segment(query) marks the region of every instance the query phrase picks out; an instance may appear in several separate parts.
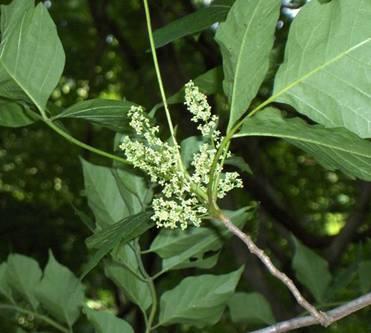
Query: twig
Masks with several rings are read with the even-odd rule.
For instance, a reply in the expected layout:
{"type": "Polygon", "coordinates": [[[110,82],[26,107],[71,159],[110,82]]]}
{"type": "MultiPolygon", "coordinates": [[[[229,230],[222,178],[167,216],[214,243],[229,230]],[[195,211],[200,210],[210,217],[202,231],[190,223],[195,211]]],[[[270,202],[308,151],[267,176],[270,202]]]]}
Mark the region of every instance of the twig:
{"type": "Polygon", "coordinates": [[[229,220],[224,214],[220,214],[219,218],[224,224],[230,232],[239,238],[245,243],[251,253],[257,256],[266,267],[273,276],[277,277],[280,281],[286,285],[293,295],[298,303],[312,315],[321,325],[326,327],[330,325],[333,321],[333,319],[323,312],[319,311],[304,298],[298,289],[293,282],[287,275],[276,268],[269,257],[255,244],[249,235],[244,233],[229,220]]]}
{"type": "MultiPolygon", "coordinates": [[[[291,331],[299,328],[306,327],[318,324],[318,320],[312,316],[304,316],[306,317],[296,318],[292,319],[278,323],[263,329],[257,330],[250,333],[281,333],[291,331]]],[[[333,322],[337,321],[341,319],[370,305],[371,305],[371,293],[369,293],[341,306],[327,312],[326,315],[331,318],[333,322]]]]}

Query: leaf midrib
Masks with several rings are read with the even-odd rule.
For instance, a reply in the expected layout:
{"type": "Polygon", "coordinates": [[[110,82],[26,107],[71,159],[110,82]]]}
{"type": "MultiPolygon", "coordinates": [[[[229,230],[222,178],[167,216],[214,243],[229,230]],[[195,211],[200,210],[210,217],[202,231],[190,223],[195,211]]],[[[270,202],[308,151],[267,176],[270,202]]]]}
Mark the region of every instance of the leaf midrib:
{"type": "Polygon", "coordinates": [[[350,154],[353,154],[361,157],[370,158],[371,160],[371,154],[369,155],[361,153],[356,151],[350,150],[345,149],[340,146],[335,146],[319,141],[317,141],[297,136],[292,135],[282,134],[273,133],[266,131],[251,131],[247,133],[239,133],[234,135],[233,137],[236,138],[244,137],[249,136],[265,136],[283,138],[307,143],[321,146],[339,151],[350,154]]]}
{"type": "Polygon", "coordinates": [[[371,38],[369,37],[348,49],[342,52],[333,58],[329,60],[321,65],[308,72],[304,75],[298,79],[289,84],[284,88],[277,93],[270,97],[267,101],[272,102],[288,91],[292,88],[304,81],[321,70],[334,63],[341,59],[348,54],[352,52],[371,41],[371,38]]]}
{"type": "MultiPolygon", "coordinates": [[[[250,20],[243,35],[243,41],[241,45],[237,59],[237,61],[235,71],[233,89],[231,101],[231,112],[233,115],[235,111],[236,97],[235,99],[236,93],[236,83],[239,78],[239,69],[241,65],[242,61],[241,62],[243,50],[245,49],[245,47],[247,38],[246,37],[250,30],[251,25],[254,20],[258,10],[260,7],[261,1],[259,1],[255,8],[250,20]]],[[[230,126],[234,126],[232,122],[230,122],[230,126]]],[[[233,119],[234,124],[236,120],[237,119],[233,119]]],[[[232,121],[232,116],[231,119],[232,121]]]]}
{"type": "MultiPolygon", "coordinates": [[[[321,65],[308,72],[300,78],[292,82],[278,92],[273,95],[255,108],[249,113],[241,119],[241,121],[234,126],[231,132],[236,130],[242,125],[244,121],[247,117],[251,117],[257,112],[261,110],[276,100],[288,91],[318,72],[336,62],[357,49],[371,41],[371,36],[348,49],[342,52],[333,58],[321,65]]],[[[233,136],[236,137],[236,135],[233,136]]]]}

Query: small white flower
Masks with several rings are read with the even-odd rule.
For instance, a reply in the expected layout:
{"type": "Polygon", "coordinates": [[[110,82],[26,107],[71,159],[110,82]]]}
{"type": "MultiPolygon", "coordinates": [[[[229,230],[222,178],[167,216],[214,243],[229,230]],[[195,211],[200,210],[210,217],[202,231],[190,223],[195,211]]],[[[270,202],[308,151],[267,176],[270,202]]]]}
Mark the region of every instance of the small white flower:
{"type": "MultiPolygon", "coordinates": [[[[211,114],[211,109],[204,94],[203,95],[191,80],[185,87],[185,104],[193,116],[192,121],[198,123],[198,127],[206,142],[201,145],[198,152],[194,154],[191,164],[192,171],[190,175],[185,174],[183,166],[179,166],[178,151],[179,147],[164,142],[158,137],[159,127],[153,126],[141,106],[134,106],[129,110],[130,124],[139,138],[134,140],[126,136],[119,147],[123,150],[129,162],[149,175],[152,182],[162,186],[162,193],[153,199],[152,206],[154,213],[151,218],[156,222],[157,227],[162,227],[174,229],[179,227],[184,230],[190,225],[199,226],[208,213],[207,203],[191,190],[195,187],[206,193],[209,182],[209,173],[222,139],[217,129],[218,117],[211,114]]],[[[228,172],[221,175],[217,189],[217,197],[222,198],[230,191],[235,188],[242,187],[242,182],[237,172],[228,172]]],[[[217,163],[217,172],[222,173],[223,155],[217,163]]],[[[225,152],[227,159],[231,152],[225,152]]]]}

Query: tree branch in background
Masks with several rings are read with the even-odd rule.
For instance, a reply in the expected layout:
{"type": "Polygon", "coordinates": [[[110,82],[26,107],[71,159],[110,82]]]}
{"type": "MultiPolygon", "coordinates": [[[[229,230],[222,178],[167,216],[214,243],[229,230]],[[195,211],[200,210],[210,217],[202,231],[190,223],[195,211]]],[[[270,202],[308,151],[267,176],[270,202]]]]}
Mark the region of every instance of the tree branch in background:
{"type": "Polygon", "coordinates": [[[330,264],[330,265],[334,265],[341,256],[347,247],[349,243],[353,240],[359,228],[364,222],[366,216],[370,208],[371,192],[371,183],[360,183],[360,192],[358,197],[356,201],[356,206],[355,208],[347,220],[346,224],[341,231],[335,238],[327,250],[327,258],[330,264]]]}
{"type": "Polygon", "coordinates": [[[333,237],[329,236],[320,236],[312,234],[303,228],[298,222],[297,218],[292,216],[287,208],[283,207],[273,194],[274,189],[270,185],[265,179],[254,173],[254,177],[245,177],[244,183],[249,184],[248,190],[254,197],[254,198],[260,202],[262,207],[266,212],[266,213],[292,233],[307,246],[317,248],[322,248],[329,244],[333,237]]]}
{"type": "Polygon", "coordinates": [[[114,21],[109,18],[107,14],[107,6],[109,2],[101,2],[93,0],[88,0],[89,9],[98,33],[105,40],[108,34],[112,34],[117,40],[119,44],[119,49],[123,57],[127,62],[134,70],[138,70],[140,67],[135,51],[130,44],[122,34],[119,28],[114,21]]]}
{"type": "Polygon", "coordinates": [[[281,225],[307,246],[314,248],[324,248],[328,246],[334,237],[332,236],[323,236],[314,234],[306,230],[300,223],[301,217],[293,215],[291,207],[288,208],[289,200],[281,200],[276,189],[271,184],[269,179],[263,174],[264,167],[256,157],[261,155],[262,150],[258,145],[261,141],[250,138],[249,140],[244,141],[244,145],[235,146],[235,150],[238,154],[240,152],[248,155],[249,164],[253,171],[253,176],[248,176],[243,173],[243,183],[248,184],[247,191],[261,204],[260,206],[273,220],[281,225]]]}
{"type": "MultiPolygon", "coordinates": [[[[250,333],[279,333],[288,332],[296,329],[310,326],[314,325],[319,324],[318,320],[312,316],[306,316],[304,317],[296,318],[281,322],[268,327],[263,329],[257,330],[250,333]]],[[[327,312],[326,311],[326,315],[332,319],[332,322],[335,322],[356,312],[370,305],[371,305],[371,293],[369,293],[345,304],[327,312]]]]}
{"type": "Polygon", "coordinates": [[[266,267],[272,275],[279,279],[281,282],[285,284],[295,298],[298,303],[305,309],[315,318],[317,322],[326,327],[330,325],[333,320],[324,313],[319,311],[304,298],[298,289],[293,282],[287,275],[276,268],[269,257],[254,243],[250,236],[244,233],[237,227],[224,215],[220,214],[218,218],[226,227],[229,231],[243,241],[248,248],[251,253],[257,256],[260,260],[266,267]]]}
{"type": "Polygon", "coordinates": [[[260,293],[267,299],[271,306],[274,314],[275,318],[279,318],[284,319],[289,318],[289,312],[286,308],[282,307],[282,303],[279,299],[278,295],[274,293],[264,274],[262,267],[259,262],[257,258],[253,255],[246,251],[241,242],[232,242],[231,246],[235,257],[236,262],[239,266],[244,265],[249,268],[244,273],[244,278],[251,287],[253,289],[260,293]]]}

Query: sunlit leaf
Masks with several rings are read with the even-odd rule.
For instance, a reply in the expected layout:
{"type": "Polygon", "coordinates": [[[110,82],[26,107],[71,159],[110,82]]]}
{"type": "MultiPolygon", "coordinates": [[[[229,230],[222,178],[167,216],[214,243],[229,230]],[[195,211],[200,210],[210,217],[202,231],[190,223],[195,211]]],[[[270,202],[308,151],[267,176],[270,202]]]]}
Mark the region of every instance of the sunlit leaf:
{"type": "Polygon", "coordinates": [[[36,294],[38,299],[42,305],[53,317],[62,322],[67,323],[70,327],[75,322],[80,315],[80,309],[84,302],[84,289],[81,283],[70,270],[56,261],[52,253],[50,251],[48,264],[45,269],[43,277],[36,289],[36,294]]]}
{"type": "Polygon", "coordinates": [[[275,100],[292,105],[299,112],[327,127],[344,127],[362,137],[371,138],[371,116],[370,107],[371,95],[369,91],[371,71],[370,61],[371,51],[371,27],[369,23],[371,14],[371,1],[350,1],[344,0],[332,1],[326,4],[321,4],[318,0],[314,0],[305,5],[294,21],[290,29],[284,62],[276,77],[274,90],[275,100]]]}
{"type": "Polygon", "coordinates": [[[164,326],[176,323],[184,323],[199,327],[216,324],[222,315],[226,305],[237,285],[242,273],[243,268],[237,269],[237,271],[223,275],[204,275],[184,278],[174,289],[167,291],[161,296],[159,322],[164,326]]]}
{"type": "Polygon", "coordinates": [[[312,156],[326,168],[332,170],[340,170],[346,174],[352,176],[365,180],[371,181],[371,143],[358,137],[358,136],[343,128],[327,129],[320,125],[313,126],[306,123],[302,120],[298,118],[293,118],[287,119],[283,118],[279,111],[271,108],[263,111],[252,118],[246,120],[240,132],[234,137],[255,136],[264,136],[281,138],[305,151],[312,156]]]}
{"type": "Polygon", "coordinates": [[[120,190],[117,184],[117,182],[113,174],[113,169],[101,166],[95,165],[85,160],[81,159],[83,170],[85,189],[89,205],[94,213],[98,225],[102,227],[113,224],[130,215],[130,210],[121,196],[120,190]]]}
{"type": "Polygon", "coordinates": [[[73,118],[88,121],[110,129],[124,133],[131,133],[132,129],[129,124],[130,121],[127,113],[134,104],[127,101],[108,100],[100,99],[94,99],[92,100],[82,101],[72,106],[56,116],[54,119],[73,118]]]}
{"type": "Polygon", "coordinates": [[[7,267],[7,280],[9,285],[17,294],[21,296],[35,309],[39,303],[36,297],[35,292],[35,286],[37,286],[41,280],[42,272],[37,262],[32,258],[17,254],[12,254],[8,256],[7,267]]]}
{"type": "Polygon", "coordinates": [[[116,317],[110,312],[99,311],[95,311],[85,307],[84,311],[90,323],[92,323],[97,333],[134,333],[134,331],[130,325],[125,321],[116,317]]]}
{"type": "Polygon", "coordinates": [[[275,28],[278,19],[281,0],[237,0],[228,14],[226,21],[220,24],[216,36],[216,40],[220,46],[223,58],[224,81],[223,84],[224,90],[229,99],[230,105],[230,112],[229,129],[233,126],[244,113],[257,93],[269,68],[269,55],[273,45],[275,28]]]}
{"type": "Polygon", "coordinates": [[[33,103],[40,109],[45,110],[48,99],[60,79],[64,66],[65,58],[64,51],[58,36],[55,25],[50,16],[45,6],[41,3],[34,7],[33,1],[16,0],[7,6],[1,6],[2,20],[1,19],[2,39],[0,47],[0,96],[12,99],[22,100],[33,103]]]}

